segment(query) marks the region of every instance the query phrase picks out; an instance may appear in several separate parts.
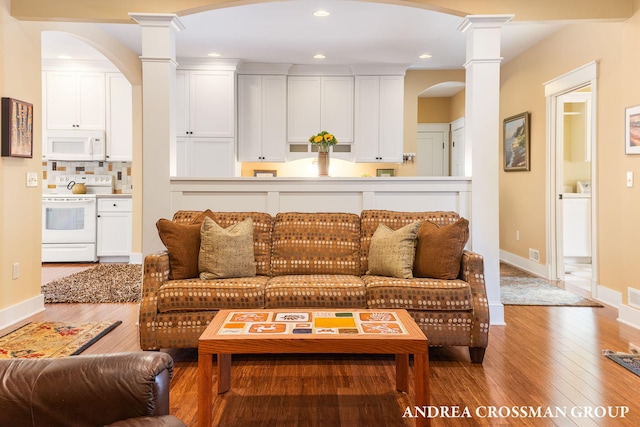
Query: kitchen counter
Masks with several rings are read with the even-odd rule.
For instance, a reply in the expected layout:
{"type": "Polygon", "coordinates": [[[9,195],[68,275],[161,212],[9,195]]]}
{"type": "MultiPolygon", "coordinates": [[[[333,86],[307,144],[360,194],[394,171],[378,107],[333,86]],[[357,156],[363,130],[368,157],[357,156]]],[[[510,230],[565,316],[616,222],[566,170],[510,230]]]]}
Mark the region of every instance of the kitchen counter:
{"type": "Polygon", "coordinates": [[[121,199],[119,198],[125,199],[132,198],[132,194],[95,194],[98,199],[110,198],[111,199],[121,199]]]}

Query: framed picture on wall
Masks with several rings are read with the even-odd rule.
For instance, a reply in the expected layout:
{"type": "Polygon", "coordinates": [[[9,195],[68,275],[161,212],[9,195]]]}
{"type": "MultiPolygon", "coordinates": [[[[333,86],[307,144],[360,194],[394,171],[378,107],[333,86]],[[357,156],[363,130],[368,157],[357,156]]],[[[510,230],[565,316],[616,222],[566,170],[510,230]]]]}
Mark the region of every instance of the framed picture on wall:
{"type": "Polygon", "coordinates": [[[6,156],[15,157],[32,158],[33,154],[33,105],[29,103],[21,101],[12,98],[2,97],[2,128],[1,155],[6,156]]]}
{"type": "Polygon", "coordinates": [[[254,177],[277,177],[277,170],[254,170],[254,177]]]}
{"type": "Polygon", "coordinates": [[[504,119],[503,130],[504,171],[530,171],[530,112],[525,112],[504,119]]]}
{"type": "Polygon", "coordinates": [[[395,169],[377,169],[376,172],[376,176],[381,177],[391,177],[395,176],[395,169]]]}
{"type": "Polygon", "coordinates": [[[625,117],[625,154],[640,154],[640,106],[635,106],[633,107],[626,108],[625,117]]]}

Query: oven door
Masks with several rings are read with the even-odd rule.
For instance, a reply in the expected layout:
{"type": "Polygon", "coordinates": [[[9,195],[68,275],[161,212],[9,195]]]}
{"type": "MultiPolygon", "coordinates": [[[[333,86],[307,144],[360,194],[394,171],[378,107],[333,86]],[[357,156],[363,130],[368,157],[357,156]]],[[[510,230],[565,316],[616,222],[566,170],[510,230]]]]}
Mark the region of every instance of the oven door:
{"type": "Polygon", "coordinates": [[[43,215],[42,216],[42,244],[57,243],[86,243],[95,244],[96,238],[96,199],[88,197],[43,197],[42,202],[43,215]]]}

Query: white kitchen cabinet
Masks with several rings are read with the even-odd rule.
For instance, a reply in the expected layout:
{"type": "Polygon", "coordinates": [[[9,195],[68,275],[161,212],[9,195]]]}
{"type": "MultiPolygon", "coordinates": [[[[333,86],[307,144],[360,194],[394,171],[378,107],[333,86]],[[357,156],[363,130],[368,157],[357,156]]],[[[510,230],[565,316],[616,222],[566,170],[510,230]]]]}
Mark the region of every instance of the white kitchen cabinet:
{"type": "Polygon", "coordinates": [[[403,141],[404,81],[404,76],[356,76],[355,83],[355,132],[354,139],[356,158],[356,162],[402,162],[403,141]]]}
{"type": "Polygon", "coordinates": [[[226,138],[235,136],[235,73],[231,71],[185,70],[178,70],[176,74],[176,130],[177,136],[211,137],[221,137],[226,138]]]}
{"type": "Polygon", "coordinates": [[[239,75],[238,80],[238,160],[249,162],[259,161],[280,162],[285,161],[286,139],[287,98],[286,77],[281,75],[239,75]]]}
{"type": "Polygon", "coordinates": [[[132,86],[122,74],[118,73],[106,73],[107,96],[106,137],[106,157],[107,161],[132,161],[132,146],[133,142],[132,133],[132,86]]]}
{"type": "Polygon", "coordinates": [[[321,76],[288,76],[288,133],[287,138],[289,142],[307,142],[310,136],[324,130],[335,135],[340,144],[353,142],[354,82],[353,76],[337,76],[333,77],[321,76]]]}
{"type": "Polygon", "coordinates": [[[236,165],[235,161],[234,138],[210,138],[188,137],[181,137],[176,139],[176,154],[177,176],[190,177],[226,177],[235,176],[235,171],[236,165]]]}
{"type": "Polygon", "coordinates": [[[589,195],[578,194],[574,193],[564,193],[562,199],[563,221],[563,248],[565,257],[591,257],[591,199],[589,195]]]}
{"type": "Polygon", "coordinates": [[[105,130],[105,73],[95,72],[49,71],[46,74],[46,129],[56,129],[105,130]]]}
{"type": "Polygon", "coordinates": [[[96,247],[97,255],[101,260],[122,261],[128,261],[131,254],[132,236],[132,202],[131,198],[99,198],[97,202],[97,234],[96,247]]]}

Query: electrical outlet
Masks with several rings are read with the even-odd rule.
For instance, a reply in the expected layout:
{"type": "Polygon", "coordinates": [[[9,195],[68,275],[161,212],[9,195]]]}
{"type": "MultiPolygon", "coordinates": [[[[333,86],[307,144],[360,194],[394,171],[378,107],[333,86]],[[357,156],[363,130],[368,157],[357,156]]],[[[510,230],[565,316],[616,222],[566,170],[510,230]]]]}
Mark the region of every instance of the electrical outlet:
{"type": "Polygon", "coordinates": [[[516,241],[519,241],[520,239],[520,232],[518,229],[516,232],[516,241]]]}
{"type": "Polygon", "coordinates": [[[529,259],[534,261],[539,262],[540,260],[540,256],[539,251],[531,248],[529,248],[529,259]]]}
{"type": "Polygon", "coordinates": [[[633,171],[627,171],[626,176],[626,186],[629,187],[633,187],[634,174],[633,171]]]}
{"type": "Polygon", "coordinates": [[[19,278],[19,263],[13,263],[12,274],[12,279],[15,280],[19,278]]]}

